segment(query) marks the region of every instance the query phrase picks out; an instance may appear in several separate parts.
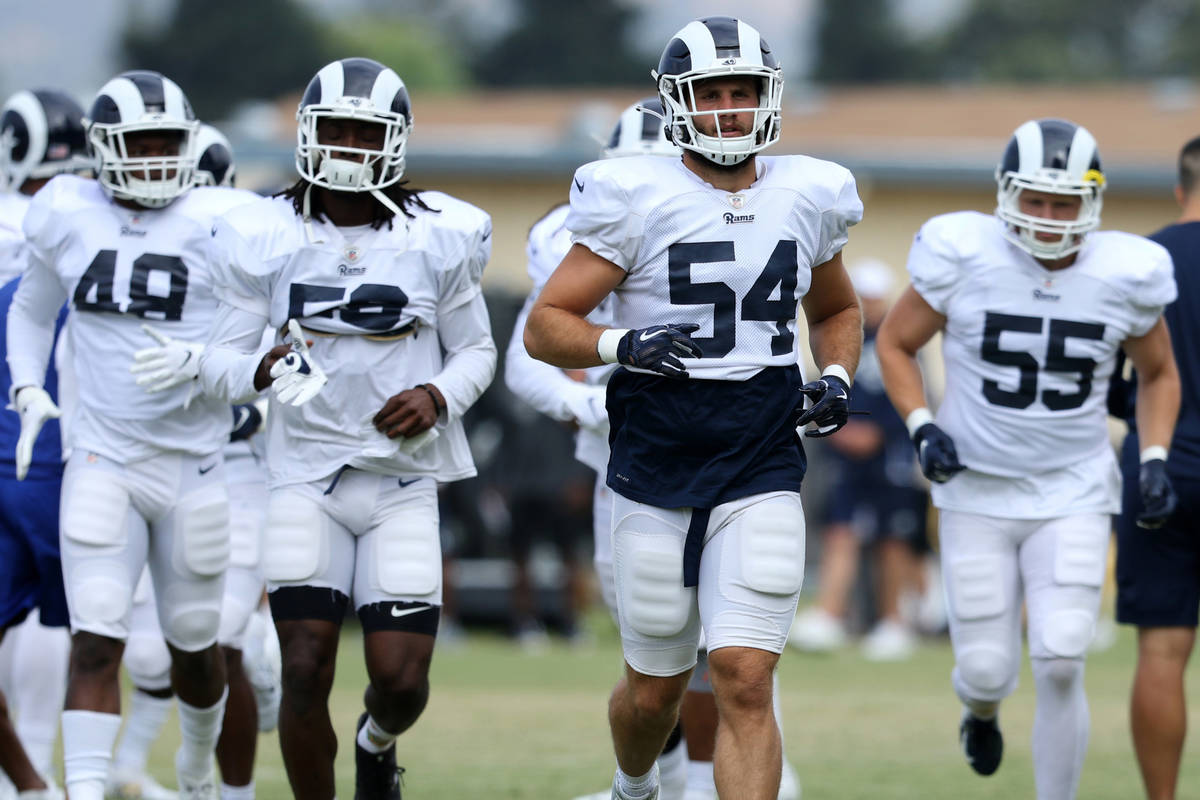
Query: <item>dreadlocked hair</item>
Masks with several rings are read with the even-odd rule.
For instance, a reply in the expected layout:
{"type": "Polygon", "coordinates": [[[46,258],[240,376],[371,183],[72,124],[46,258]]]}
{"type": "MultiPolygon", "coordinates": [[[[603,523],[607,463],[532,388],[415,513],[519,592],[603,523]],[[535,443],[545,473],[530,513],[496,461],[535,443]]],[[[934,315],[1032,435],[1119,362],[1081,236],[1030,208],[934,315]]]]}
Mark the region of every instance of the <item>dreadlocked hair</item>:
{"type": "MultiPolygon", "coordinates": [[[[440,210],[431,208],[419,197],[421,190],[407,187],[408,181],[401,181],[380,190],[402,210],[406,217],[412,220],[416,216],[408,210],[411,205],[433,213],[440,213],[440,210]]],[[[301,177],[291,186],[272,196],[290,199],[297,216],[304,216],[304,197],[310,183],[301,177]]],[[[390,231],[392,228],[393,212],[381,203],[375,202],[371,228],[379,230],[385,223],[390,231]]],[[[313,192],[310,198],[310,212],[313,219],[324,220],[324,211],[321,193],[313,192]]]]}

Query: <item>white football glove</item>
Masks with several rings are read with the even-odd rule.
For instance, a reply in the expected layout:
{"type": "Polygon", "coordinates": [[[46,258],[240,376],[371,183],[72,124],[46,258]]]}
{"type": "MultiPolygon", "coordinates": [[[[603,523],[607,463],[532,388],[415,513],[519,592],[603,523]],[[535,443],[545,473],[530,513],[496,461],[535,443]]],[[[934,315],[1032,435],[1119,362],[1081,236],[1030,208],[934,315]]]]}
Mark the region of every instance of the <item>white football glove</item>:
{"type": "Polygon", "coordinates": [[[42,387],[32,386],[24,386],[16,393],[13,406],[20,416],[21,427],[16,449],[16,480],[24,480],[28,472],[32,459],[33,446],[45,422],[51,419],[61,418],[61,412],[49,395],[42,387]]]}
{"type": "Polygon", "coordinates": [[[311,400],[321,389],[327,381],[325,373],[312,359],[301,327],[294,318],[288,321],[288,330],[291,337],[292,352],[272,365],[269,373],[272,379],[272,388],[279,402],[299,406],[311,400]]]}
{"type": "Polygon", "coordinates": [[[142,329],[160,345],[143,349],[134,353],[134,363],[130,367],[130,372],[138,376],[136,384],[144,387],[148,393],[156,393],[194,380],[198,377],[200,356],[204,350],[203,344],[174,339],[143,323],[142,329]]]}

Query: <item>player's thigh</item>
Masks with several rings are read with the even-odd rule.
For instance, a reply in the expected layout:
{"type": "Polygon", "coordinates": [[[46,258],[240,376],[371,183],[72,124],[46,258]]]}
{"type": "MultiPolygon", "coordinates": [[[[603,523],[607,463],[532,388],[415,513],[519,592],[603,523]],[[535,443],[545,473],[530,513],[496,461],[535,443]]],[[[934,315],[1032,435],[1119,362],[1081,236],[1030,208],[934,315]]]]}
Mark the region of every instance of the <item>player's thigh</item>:
{"type": "Polygon", "coordinates": [[[226,479],[230,513],[230,566],[251,570],[259,570],[269,497],[264,475],[253,458],[238,458],[226,463],[227,473],[226,479]]]}
{"type": "Polygon", "coordinates": [[[1106,514],[1081,514],[1043,522],[1022,544],[1020,554],[1028,621],[1030,656],[1037,658],[1082,658],[1094,634],[1107,562],[1111,517],[1106,514]]]}
{"type": "Polygon", "coordinates": [[[232,565],[226,570],[217,641],[221,646],[242,651],[246,639],[246,635],[251,618],[257,611],[265,585],[261,573],[257,570],[232,565]]]}
{"type": "Polygon", "coordinates": [[[941,559],[951,638],[958,669],[964,681],[982,692],[1000,691],[1015,680],[1020,660],[1020,642],[1021,582],[1017,555],[1019,541],[1028,529],[1028,522],[953,511],[942,510],[939,532],[941,559]]]}
{"type": "Polygon", "coordinates": [[[700,566],[698,604],[709,653],[724,647],[749,647],[778,654],[782,652],[803,583],[805,556],[805,518],[800,496],[794,492],[773,492],[740,499],[717,507],[710,518],[710,537],[703,550],[700,566]]]}
{"type": "Polygon", "coordinates": [[[1197,627],[1200,604],[1200,501],[1200,481],[1172,477],[1179,500],[1177,510],[1161,528],[1152,531],[1136,526],[1136,514],[1141,509],[1135,461],[1133,469],[1125,469],[1122,514],[1116,519],[1117,545],[1116,573],[1117,585],[1117,621],[1142,627],[1197,627]]]}
{"type": "MultiPolygon", "coordinates": [[[[229,562],[230,546],[228,493],[220,456],[181,456],[160,459],[164,473],[173,462],[178,470],[176,493],[173,500],[151,524],[149,563],[160,623],[166,641],[179,650],[194,652],[215,644],[219,625],[225,572],[229,562]]],[[[149,480],[149,469],[143,469],[143,479],[149,480]]]]}
{"type": "Polygon", "coordinates": [[[700,634],[700,620],[696,600],[696,587],[683,587],[683,555],[685,538],[691,515],[690,510],[664,509],[636,502],[614,493],[612,547],[614,584],[618,621],[625,660],[636,671],[646,675],[663,677],[677,675],[694,666],[700,634]]]}
{"type": "Polygon", "coordinates": [[[134,504],[133,492],[137,479],[127,467],[97,454],[76,451],[67,463],[60,502],[60,550],[63,578],[73,631],[83,631],[122,640],[129,635],[129,616],[135,587],[146,562],[148,547],[148,524],[134,504]]]}
{"type": "Polygon", "coordinates": [[[358,532],[353,599],[365,632],[394,631],[434,635],[436,631],[442,596],[442,566],[436,484],[431,478],[401,486],[395,477],[372,475],[361,478],[378,483],[367,528],[358,532]]]}
{"type": "Polygon", "coordinates": [[[323,493],[331,481],[325,480],[270,489],[262,555],[262,567],[270,597],[272,615],[276,621],[319,620],[340,624],[353,589],[356,549],[355,535],[333,515],[329,507],[328,496],[323,493]]]}

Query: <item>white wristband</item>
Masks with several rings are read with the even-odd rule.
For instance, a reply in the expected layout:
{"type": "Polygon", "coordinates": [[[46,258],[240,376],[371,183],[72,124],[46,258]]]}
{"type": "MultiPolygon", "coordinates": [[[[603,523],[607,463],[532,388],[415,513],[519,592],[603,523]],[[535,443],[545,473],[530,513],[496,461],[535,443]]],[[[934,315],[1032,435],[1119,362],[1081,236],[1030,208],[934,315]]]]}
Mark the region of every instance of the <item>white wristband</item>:
{"type": "Polygon", "coordinates": [[[829,365],[822,370],[822,376],[827,375],[839,378],[849,387],[851,384],[851,380],[847,370],[839,364],[834,363],[829,365]]]}
{"type": "Polygon", "coordinates": [[[915,436],[917,430],[926,424],[934,421],[934,417],[927,407],[920,407],[911,412],[906,418],[905,424],[911,436],[915,436]]]}
{"type": "Polygon", "coordinates": [[[1166,461],[1168,454],[1167,449],[1159,444],[1153,446],[1149,446],[1141,450],[1140,457],[1140,463],[1145,463],[1152,460],[1159,459],[1166,461]]]}
{"type": "Polygon", "coordinates": [[[602,332],[597,343],[597,353],[602,362],[606,364],[612,364],[618,362],[617,353],[618,343],[630,329],[622,329],[610,328],[602,332]]]}

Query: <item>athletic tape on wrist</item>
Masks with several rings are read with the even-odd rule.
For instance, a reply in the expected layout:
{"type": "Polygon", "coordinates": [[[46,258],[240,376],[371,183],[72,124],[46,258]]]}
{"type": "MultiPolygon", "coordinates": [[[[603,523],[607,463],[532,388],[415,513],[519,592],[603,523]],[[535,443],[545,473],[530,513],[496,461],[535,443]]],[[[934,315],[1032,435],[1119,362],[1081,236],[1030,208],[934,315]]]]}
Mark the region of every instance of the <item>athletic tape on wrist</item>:
{"type": "Polygon", "coordinates": [[[934,421],[933,415],[927,407],[921,407],[911,412],[906,418],[905,423],[911,437],[915,437],[916,431],[926,424],[934,421]]]}
{"type": "Polygon", "coordinates": [[[617,348],[620,341],[629,331],[629,329],[621,329],[611,328],[602,332],[597,343],[597,352],[599,357],[603,363],[610,364],[617,363],[617,348]]]}

